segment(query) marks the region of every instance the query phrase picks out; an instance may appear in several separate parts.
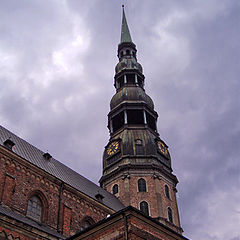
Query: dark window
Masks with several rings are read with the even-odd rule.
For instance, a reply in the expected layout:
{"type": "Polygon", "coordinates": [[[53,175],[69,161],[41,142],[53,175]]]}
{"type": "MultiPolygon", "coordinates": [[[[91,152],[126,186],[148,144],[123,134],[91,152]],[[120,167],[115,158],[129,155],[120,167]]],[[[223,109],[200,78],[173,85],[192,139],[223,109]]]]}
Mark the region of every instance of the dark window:
{"type": "Polygon", "coordinates": [[[98,194],[95,195],[95,197],[97,200],[102,202],[104,197],[104,196],[98,193],[98,194]]]}
{"type": "Polygon", "coordinates": [[[172,210],[169,206],[167,210],[168,212],[168,218],[169,222],[173,223],[172,210]]]}
{"type": "Polygon", "coordinates": [[[27,216],[28,216],[35,219],[36,220],[41,221],[42,209],[42,203],[40,199],[36,196],[33,196],[32,198],[28,200],[27,212],[27,216]]]}
{"type": "Polygon", "coordinates": [[[124,113],[123,111],[121,112],[115,116],[113,117],[112,122],[113,132],[117,131],[119,129],[122,127],[123,127],[124,123],[124,113]]]}
{"type": "Polygon", "coordinates": [[[138,155],[143,155],[144,153],[144,149],[142,144],[142,140],[141,139],[137,139],[135,142],[135,154],[138,155]]]}
{"type": "Polygon", "coordinates": [[[84,221],[82,226],[83,228],[84,229],[90,226],[92,224],[90,222],[86,220],[87,221],[84,221]]]}
{"type": "Polygon", "coordinates": [[[143,110],[127,110],[127,118],[128,124],[144,124],[143,110]]]}
{"type": "Polygon", "coordinates": [[[143,81],[138,75],[138,85],[141,87],[143,87],[143,81]]]}
{"type": "Polygon", "coordinates": [[[4,141],[4,143],[3,143],[5,147],[6,147],[11,150],[12,150],[12,149],[15,144],[11,139],[6,139],[8,140],[4,141]]]}
{"type": "Polygon", "coordinates": [[[155,131],[156,129],[156,127],[155,118],[147,112],[146,113],[146,117],[147,123],[150,128],[155,131]]]}
{"type": "Polygon", "coordinates": [[[80,229],[81,231],[87,228],[95,223],[95,222],[91,217],[87,216],[86,217],[85,216],[83,220],[82,220],[80,229]]]}
{"type": "Polygon", "coordinates": [[[146,181],[142,178],[141,177],[138,181],[138,191],[141,192],[146,192],[146,181]]]}
{"type": "Polygon", "coordinates": [[[118,185],[116,184],[114,185],[112,190],[113,194],[117,194],[118,192],[118,185]]]}
{"type": "Polygon", "coordinates": [[[130,50],[128,48],[126,51],[126,55],[130,55],[130,50]]]}
{"type": "Polygon", "coordinates": [[[119,82],[119,88],[123,87],[124,83],[124,76],[120,76],[122,77],[118,77],[120,78],[116,80],[119,82]]]}
{"type": "Polygon", "coordinates": [[[123,51],[121,51],[120,56],[121,58],[123,55],[123,51]]]}
{"type": "Polygon", "coordinates": [[[135,75],[133,74],[128,74],[126,75],[127,79],[127,84],[130,85],[135,85],[135,75]]]}
{"type": "Polygon", "coordinates": [[[149,216],[149,210],[148,203],[146,201],[142,201],[140,204],[140,210],[145,214],[148,216],[149,216]]]}
{"type": "Polygon", "coordinates": [[[165,194],[167,198],[170,198],[169,189],[169,188],[166,184],[165,187],[165,194]]]}

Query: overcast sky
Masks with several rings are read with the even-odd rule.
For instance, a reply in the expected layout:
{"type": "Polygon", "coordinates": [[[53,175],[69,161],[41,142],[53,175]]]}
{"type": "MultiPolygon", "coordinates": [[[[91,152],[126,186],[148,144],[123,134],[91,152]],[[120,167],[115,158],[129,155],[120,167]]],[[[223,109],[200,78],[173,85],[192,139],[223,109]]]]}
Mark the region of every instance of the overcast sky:
{"type": "Polygon", "coordinates": [[[194,240],[240,240],[240,95],[240,0],[234,0],[137,0],[126,1],[114,0],[47,0],[0,0],[0,124],[44,151],[48,151],[52,156],[91,180],[97,184],[102,172],[102,152],[109,139],[107,125],[107,115],[109,111],[109,102],[115,91],[113,84],[115,66],[117,62],[117,46],[120,40],[121,6],[123,2],[132,38],[138,49],[138,61],[142,64],[146,80],[146,92],[154,99],[155,109],[159,113],[158,128],[161,138],[169,145],[174,173],[179,178],[178,191],[178,199],[181,221],[185,236],[194,240]]]}

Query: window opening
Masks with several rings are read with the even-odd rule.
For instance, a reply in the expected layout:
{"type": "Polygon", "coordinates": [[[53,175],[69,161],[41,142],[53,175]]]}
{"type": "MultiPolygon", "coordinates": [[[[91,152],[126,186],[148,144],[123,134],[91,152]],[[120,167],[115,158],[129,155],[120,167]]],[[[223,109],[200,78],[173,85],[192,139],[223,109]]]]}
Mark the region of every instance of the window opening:
{"type": "Polygon", "coordinates": [[[166,184],[165,186],[165,193],[166,197],[170,199],[169,188],[166,184]]]}
{"type": "Polygon", "coordinates": [[[4,144],[4,146],[11,150],[12,150],[12,149],[15,144],[10,138],[6,140],[5,140],[3,144],[4,144]]]}
{"type": "Polygon", "coordinates": [[[149,210],[148,203],[146,201],[142,201],[140,204],[140,209],[145,215],[149,216],[149,210]]]}
{"type": "Polygon", "coordinates": [[[128,48],[126,51],[126,55],[130,55],[130,50],[128,48]]]}
{"type": "Polygon", "coordinates": [[[167,210],[168,212],[168,218],[169,222],[173,223],[173,221],[172,210],[169,206],[167,210]]]}
{"type": "Polygon", "coordinates": [[[117,194],[118,192],[118,185],[116,184],[114,185],[112,190],[113,194],[117,194]]]}
{"type": "Polygon", "coordinates": [[[156,129],[156,127],[155,118],[147,112],[146,113],[146,117],[147,123],[150,128],[155,131],[156,129]]]}
{"type": "Polygon", "coordinates": [[[137,139],[135,143],[135,149],[136,155],[143,155],[144,153],[143,145],[142,144],[142,140],[141,139],[137,139]]]}
{"type": "Polygon", "coordinates": [[[95,195],[95,197],[97,200],[102,202],[104,197],[104,196],[98,193],[98,194],[95,195]]]}
{"type": "Polygon", "coordinates": [[[138,191],[141,192],[146,192],[146,181],[142,178],[141,177],[138,181],[138,191]]]}
{"type": "Polygon", "coordinates": [[[53,157],[47,152],[43,154],[43,157],[47,160],[49,160],[53,157]]]}
{"type": "Polygon", "coordinates": [[[27,212],[27,216],[28,216],[35,219],[36,220],[41,221],[42,209],[42,203],[40,199],[36,196],[33,196],[32,198],[28,200],[27,212]]]}
{"type": "Polygon", "coordinates": [[[80,229],[81,231],[87,228],[95,223],[95,222],[91,217],[87,216],[82,220],[82,221],[80,229]]]}
{"type": "Polygon", "coordinates": [[[136,145],[142,145],[142,140],[140,139],[136,139],[136,145]]]}
{"type": "Polygon", "coordinates": [[[138,75],[137,79],[138,77],[138,83],[140,87],[143,87],[143,81],[142,80],[138,75]]]}
{"type": "Polygon", "coordinates": [[[130,85],[135,85],[135,75],[133,74],[128,74],[126,75],[127,79],[127,84],[130,85]]]}
{"type": "Polygon", "coordinates": [[[144,124],[143,110],[134,110],[130,109],[132,110],[127,110],[127,114],[128,124],[144,124]]]}
{"type": "Polygon", "coordinates": [[[124,76],[122,76],[118,78],[117,81],[119,82],[119,86],[120,88],[123,87],[124,83],[124,76]]]}
{"type": "Polygon", "coordinates": [[[124,126],[124,113],[123,111],[121,112],[115,116],[114,116],[112,120],[113,132],[117,131],[118,130],[124,126]]]}

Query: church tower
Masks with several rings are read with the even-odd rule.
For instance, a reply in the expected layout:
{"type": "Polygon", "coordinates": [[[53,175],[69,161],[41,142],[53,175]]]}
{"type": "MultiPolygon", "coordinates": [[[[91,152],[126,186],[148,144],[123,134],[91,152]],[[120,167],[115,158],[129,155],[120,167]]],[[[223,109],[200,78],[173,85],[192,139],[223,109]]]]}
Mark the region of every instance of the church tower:
{"type": "Polygon", "coordinates": [[[103,175],[100,180],[101,187],[115,195],[126,206],[130,205],[140,210],[176,231],[182,233],[179,217],[176,195],[176,186],[178,182],[176,176],[172,174],[171,159],[167,144],[161,139],[157,129],[157,121],[158,115],[154,108],[154,104],[152,100],[146,93],[144,88],[145,82],[142,66],[137,60],[137,52],[136,45],[133,43],[127,23],[125,13],[123,8],[121,35],[121,39],[118,48],[118,54],[119,62],[116,66],[115,70],[114,85],[116,92],[112,98],[110,104],[110,111],[108,115],[108,126],[110,133],[110,138],[108,143],[105,148],[103,156],[103,175]]]}

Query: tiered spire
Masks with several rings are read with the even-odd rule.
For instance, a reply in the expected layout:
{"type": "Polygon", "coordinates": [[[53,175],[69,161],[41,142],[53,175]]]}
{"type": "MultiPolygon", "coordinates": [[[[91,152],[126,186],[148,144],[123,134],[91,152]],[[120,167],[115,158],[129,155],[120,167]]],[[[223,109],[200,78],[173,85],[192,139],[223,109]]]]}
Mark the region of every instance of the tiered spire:
{"type": "Polygon", "coordinates": [[[121,38],[118,47],[118,56],[119,60],[115,69],[114,84],[116,91],[110,102],[110,111],[108,115],[108,128],[110,132],[110,139],[104,150],[103,159],[103,175],[100,181],[101,186],[106,189],[120,199],[126,206],[131,205],[141,210],[146,214],[152,217],[160,219],[162,223],[181,233],[176,200],[176,191],[174,190],[178,181],[176,177],[172,174],[171,159],[167,145],[160,138],[157,128],[157,122],[158,114],[154,109],[154,105],[152,100],[146,93],[144,89],[145,78],[143,74],[142,66],[138,63],[136,55],[137,51],[136,46],[132,41],[123,6],[122,15],[121,38]]]}

